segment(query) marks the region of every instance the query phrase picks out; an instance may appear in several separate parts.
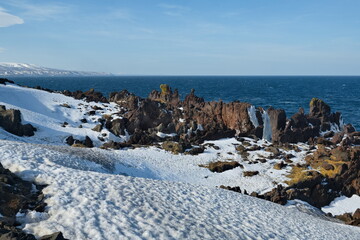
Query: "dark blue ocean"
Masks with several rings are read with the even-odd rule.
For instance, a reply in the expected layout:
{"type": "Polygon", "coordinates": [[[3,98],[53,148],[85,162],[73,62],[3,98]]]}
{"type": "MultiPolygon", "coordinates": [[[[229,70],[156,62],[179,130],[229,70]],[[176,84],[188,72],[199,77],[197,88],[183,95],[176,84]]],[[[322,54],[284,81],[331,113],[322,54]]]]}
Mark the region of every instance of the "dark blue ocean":
{"type": "Polygon", "coordinates": [[[352,123],[359,131],[360,127],[360,76],[351,77],[331,76],[332,77],[319,76],[217,76],[109,76],[105,77],[14,77],[9,79],[14,80],[17,84],[31,86],[40,86],[54,90],[80,90],[85,91],[93,88],[103,93],[106,97],[111,92],[126,89],[142,97],[146,97],[152,89],[159,89],[159,85],[165,83],[170,85],[173,89],[177,88],[183,99],[194,87],[196,95],[204,98],[208,101],[215,100],[232,101],[237,100],[250,103],[256,106],[261,106],[266,108],[272,106],[285,109],[288,117],[295,113],[301,107],[308,111],[311,98],[316,97],[322,99],[329,104],[332,110],[341,112],[345,123],[352,123]]]}

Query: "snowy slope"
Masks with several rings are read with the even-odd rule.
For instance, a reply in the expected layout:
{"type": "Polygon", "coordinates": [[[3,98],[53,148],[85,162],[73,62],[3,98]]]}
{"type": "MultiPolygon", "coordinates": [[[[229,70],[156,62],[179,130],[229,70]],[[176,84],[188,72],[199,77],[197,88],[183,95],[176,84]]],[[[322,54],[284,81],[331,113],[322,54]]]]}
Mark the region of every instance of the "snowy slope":
{"type": "Polygon", "coordinates": [[[19,214],[19,220],[26,222],[25,230],[40,235],[47,234],[56,231],[62,231],[67,238],[74,239],[360,239],[360,228],[345,225],[324,220],[301,212],[296,209],[286,207],[226,190],[190,184],[161,181],[111,174],[106,165],[97,164],[83,157],[69,153],[60,154],[55,150],[25,143],[19,143],[7,141],[0,141],[0,150],[3,154],[1,162],[7,167],[28,179],[34,179],[38,182],[50,184],[45,190],[48,206],[48,213],[42,214],[29,213],[25,215],[19,214]]]}
{"type": "Polygon", "coordinates": [[[9,63],[3,62],[1,63],[0,64],[0,76],[100,76],[109,75],[111,74],[103,73],[92,72],[78,71],[73,71],[56,69],[43,67],[32,64],[18,63],[9,63]]]}
{"type": "Polygon", "coordinates": [[[114,104],[89,103],[56,93],[51,93],[44,91],[33,89],[20,87],[16,85],[8,84],[10,85],[0,85],[0,105],[5,105],[8,109],[12,108],[21,110],[24,123],[29,123],[38,129],[35,137],[29,138],[21,138],[11,135],[0,129],[3,135],[2,139],[9,139],[21,141],[27,141],[40,143],[63,144],[65,138],[71,135],[80,138],[85,138],[86,135],[92,138],[99,145],[98,137],[101,136],[107,139],[119,140],[105,129],[100,133],[90,130],[98,124],[98,120],[105,112],[109,114],[115,113],[120,109],[114,104]],[[87,113],[92,110],[93,106],[102,107],[104,111],[98,111],[96,115],[90,117],[87,113]],[[87,124],[79,121],[83,118],[87,119],[87,124]],[[60,106],[65,103],[72,108],[60,106]],[[69,124],[65,127],[61,127],[64,122],[69,124]],[[84,128],[78,128],[81,124],[84,128]],[[103,133],[108,136],[102,136],[103,133]]]}
{"type": "MultiPolygon", "coordinates": [[[[291,168],[279,170],[273,169],[273,165],[281,160],[275,159],[262,163],[252,164],[235,153],[235,145],[240,143],[234,139],[224,139],[212,142],[220,149],[207,148],[204,153],[197,156],[185,155],[174,155],[156,147],[116,150],[88,149],[69,147],[63,141],[69,134],[81,139],[89,135],[94,141],[96,146],[102,145],[99,136],[121,142],[126,136],[118,138],[105,129],[101,133],[90,130],[97,124],[102,114],[111,114],[116,118],[119,107],[112,103],[108,104],[89,103],[61,95],[9,84],[0,86],[0,105],[21,110],[24,123],[30,123],[38,129],[34,137],[18,137],[6,132],[0,128],[0,161],[3,165],[26,179],[50,185],[44,189],[47,198],[48,212],[40,214],[32,212],[18,215],[18,219],[26,230],[39,236],[61,230],[67,238],[74,239],[272,239],[360,239],[360,229],[328,221],[319,213],[306,214],[297,209],[310,209],[306,206],[289,208],[217,188],[218,185],[240,186],[242,190],[262,192],[269,190],[278,183],[284,183],[291,168]],[[245,168],[237,168],[221,173],[214,173],[198,165],[212,162],[230,160],[239,161],[245,168]],[[243,171],[259,171],[258,175],[251,177],[243,177],[243,171]],[[87,114],[93,106],[102,107],[92,116],[87,114]],[[79,122],[82,118],[87,118],[87,123],[79,122]],[[70,123],[62,128],[64,121],[70,123]],[[71,108],[63,107],[64,102],[71,108]]],[[[295,164],[302,161],[308,146],[300,145],[301,152],[288,151],[296,157],[292,159],[295,164]]],[[[270,154],[261,150],[251,152],[250,160],[270,154]]],[[[254,145],[269,145],[264,141],[255,141],[248,139],[254,145]]]]}

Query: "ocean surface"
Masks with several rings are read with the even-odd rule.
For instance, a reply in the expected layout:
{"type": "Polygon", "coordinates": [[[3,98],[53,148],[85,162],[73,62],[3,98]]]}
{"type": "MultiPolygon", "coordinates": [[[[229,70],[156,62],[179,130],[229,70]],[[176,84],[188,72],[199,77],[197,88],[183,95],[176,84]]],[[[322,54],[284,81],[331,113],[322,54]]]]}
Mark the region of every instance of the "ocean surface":
{"type": "Polygon", "coordinates": [[[206,101],[218,100],[222,100],[226,102],[237,100],[266,108],[270,106],[277,108],[283,108],[286,112],[288,117],[298,111],[299,107],[303,107],[307,112],[309,109],[309,102],[314,97],[322,99],[330,105],[332,111],[336,111],[341,112],[345,123],[351,123],[360,131],[360,76],[348,76],[344,77],[340,76],[276,76],[108,76],[104,77],[9,77],[18,84],[34,87],[39,86],[55,90],[68,90],[72,91],[79,90],[86,91],[93,88],[107,96],[112,92],[125,89],[141,97],[146,97],[154,89],[159,90],[159,85],[164,83],[170,85],[173,89],[178,88],[182,100],[194,87],[196,96],[203,97],[206,101]]]}

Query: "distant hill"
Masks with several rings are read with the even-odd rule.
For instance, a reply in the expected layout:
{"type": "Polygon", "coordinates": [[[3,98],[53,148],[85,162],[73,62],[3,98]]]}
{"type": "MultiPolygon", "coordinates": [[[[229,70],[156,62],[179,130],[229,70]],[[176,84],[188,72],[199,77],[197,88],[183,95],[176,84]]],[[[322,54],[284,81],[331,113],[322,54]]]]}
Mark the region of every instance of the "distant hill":
{"type": "Polygon", "coordinates": [[[39,66],[33,64],[17,63],[10,63],[0,62],[0,76],[110,76],[113,74],[98,72],[75,71],[69,70],[65,70],[50,68],[39,66]]]}

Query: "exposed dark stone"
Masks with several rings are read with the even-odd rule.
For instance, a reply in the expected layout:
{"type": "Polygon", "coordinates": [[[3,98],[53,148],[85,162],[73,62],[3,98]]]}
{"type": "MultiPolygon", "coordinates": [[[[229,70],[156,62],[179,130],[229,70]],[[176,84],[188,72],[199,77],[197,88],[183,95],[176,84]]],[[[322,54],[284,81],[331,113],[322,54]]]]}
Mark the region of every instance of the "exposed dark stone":
{"type": "Polygon", "coordinates": [[[8,79],[4,78],[0,78],[0,84],[6,85],[6,83],[9,83],[14,84],[14,82],[8,79]]]}
{"type": "Polygon", "coordinates": [[[94,147],[93,142],[90,138],[91,137],[86,136],[83,144],[87,147],[90,148],[94,147]]]}
{"type": "Polygon", "coordinates": [[[128,148],[132,147],[132,145],[127,143],[122,143],[111,141],[104,143],[101,147],[101,148],[106,149],[117,149],[128,148]]]}
{"type": "Polygon", "coordinates": [[[233,187],[221,185],[221,186],[218,187],[220,188],[236,192],[241,193],[241,191],[240,187],[236,186],[238,187],[233,187]]]}
{"type": "Polygon", "coordinates": [[[284,110],[280,109],[269,108],[267,111],[270,119],[270,122],[272,130],[272,138],[273,142],[280,142],[280,138],[285,128],[286,122],[286,115],[284,110]]]}
{"type": "Polygon", "coordinates": [[[57,232],[50,235],[47,235],[40,238],[40,240],[66,240],[68,239],[64,238],[62,233],[61,232],[57,232]]]}
{"type": "Polygon", "coordinates": [[[310,117],[320,118],[324,118],[329,116],[331,112],[330,106],[323,101],[319,99],[315,98],[313,98],[310,103],[310,114],[309,112],[310,117]]]}
{"type": "Polygon", "coordinates": [[[243,174],[245,177],[249,177],[254,176],[259,174],[259,172],[257,171],[244,171],[243,174]]]}
{"type": "Polygon", "coordinates": [[[198,147],[194,147],[190,149],[191,150],[185,152],[185,154],[193,155],[197,155],[204,152],[205,148],[202,146],[198,147]]]}
{"type": "Polygon", "coordinates": [[[236,168],[236,167],[240,167],[242,165],[235,161],[229,162],[216,161],[218,162],[213,162],[207,165],[200,165],[201,167],[205,167],[209,169],[210,171],[219,173],[236,168]]]}
{"type": "Polygon", "coordinates": [[[75,140],[73,137],[74,136],[70,136],[65,139],[65,140],[67,144],[71,146],[72,145],[74,144],[75,140]]]}
{"type": "Polygon", "coordinates": [[[93,129],[92,127],[92,130],[97,132],[101,132],[103,127],[102,124],[100,124],[96,125],[93,129]]]}
{"type": "Polygon", "coordinates": [[[20,136],[33,136],[36,129],[30,124],[21,125],[21,112],[18,110],[11,109],[6,111],[6,107],[2,105],[1,107],[0,105],[0,127],[1,127],[5,130],[15,135],[20,136]]]}
{"type": "Polygon", "coordinates": [[[63,91],[62,93],[67,96],[73,97],[76,99],[85,99],[85,101],[90,102],[94,101],[95,102],[99,102],[108,103],[108,101],[100,92],[96,92],[94,89],[90,89],[90,90],[85,92],[79,91],[71,92],[67,90],[63,91]]]}

